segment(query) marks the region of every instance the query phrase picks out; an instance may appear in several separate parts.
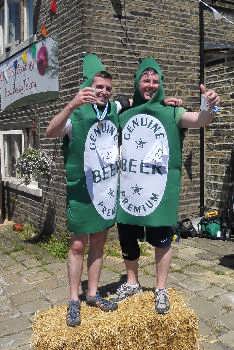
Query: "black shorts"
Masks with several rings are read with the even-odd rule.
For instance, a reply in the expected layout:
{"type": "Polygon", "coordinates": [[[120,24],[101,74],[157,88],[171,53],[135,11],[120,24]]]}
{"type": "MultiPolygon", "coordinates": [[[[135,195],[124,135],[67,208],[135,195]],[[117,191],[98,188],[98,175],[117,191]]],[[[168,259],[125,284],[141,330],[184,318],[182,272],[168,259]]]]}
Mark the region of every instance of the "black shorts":
{"type": "Polygon", "coordinates": [[[122,224],[118,224],[118,230],[120,243],[124,259],[130,260],[134,260],[139,258],[140,254],[140,250],[138,242],[138,239],[145,240],[154,247],[159,248],[166,248],[171,246],[172,237],[174,232],[173,227],[168,226],[160,227],[148,227],[133,225],[122,224]]]}

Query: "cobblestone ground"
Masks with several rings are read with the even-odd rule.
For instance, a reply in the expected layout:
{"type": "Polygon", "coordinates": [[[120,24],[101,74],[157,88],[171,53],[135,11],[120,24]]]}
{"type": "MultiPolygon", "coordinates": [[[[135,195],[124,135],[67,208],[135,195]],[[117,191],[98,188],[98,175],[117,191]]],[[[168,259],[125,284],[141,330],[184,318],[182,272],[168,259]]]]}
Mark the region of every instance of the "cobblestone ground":
{"type": "MultiPolygon", "coordinates": [[[[66,302],[67,291],[66,266],[65,262],[52,257],[36,245],[27,244],[20,242],[12,231],[3,226],[0,231],[0,350],[25,350],[30,349],[31,325],[34,313],[38,310],[46,309],[54,305],[66,302]]],[[[193,238],[174,243],[174,256],[169,279],[169,286],[183,293],[186,303],[195,310],[200,320],[200,349],[205,350],[230,350],[234,348],[234,242],[228,241],[217,241],[198,238],[193,238]]],[[[106,256],[101,278],[100,289],[101,293],[105,295],[114,291],[124,277],[124,267],[121,258],[106,256]]],[[[143,256],[140,261],[140,282],[145,289],[154,288],[154,268],[153,251],[148,251],[148,256],[143,256]]],[[[82,287],[84,291],[87,285],[87,274],[84,270],[82,287]]]]}

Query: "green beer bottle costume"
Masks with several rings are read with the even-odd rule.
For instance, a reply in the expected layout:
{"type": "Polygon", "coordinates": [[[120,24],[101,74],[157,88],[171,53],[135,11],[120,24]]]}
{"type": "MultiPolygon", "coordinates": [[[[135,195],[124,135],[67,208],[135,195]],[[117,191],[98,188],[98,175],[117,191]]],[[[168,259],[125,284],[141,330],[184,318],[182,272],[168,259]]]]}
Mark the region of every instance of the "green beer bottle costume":
{"type": "MultiPolygon", "coordinates": [[[[66,172],[67,186],[67,219],[68,229],[75,234],[87,234],[102,231],[115,223],[116,211],[116,202],[118,179],[118,121],[117,108],[115,103],[108,102],[108,104],[104,110],[106,114],[104,120],[98,120],[97,117],[103,114],[103,110],[95,109],[93,105],[89,104],[85,104],[75,110],[72,114],[70,118],[72,126],[72,132],[70,140],[67,136],[64,139],[64,159],[66,172]]],[[[85,57],[83,67],[84,82],[80,88],[91,86],[95,74],[106,69],[96,55],[90,54],[85,57]]]]}
{"type": "Polygon", "coordinates": [[[163,105],[164,94],[163,87],[163,75],[159,65],[153,58],[146,58],[140,64],[135,77],[135,92],[133,100],[133,107],[120,115],[120,126],[122,130],[121,166],[120,183],[120,191],[119,205],[117,217],[117,222],[124,224],[155,227],[164,226],[172,226],[176,224],[177,220],[177,211],[179,199],[182,155],[182,131],[178,125],[179,121],[185,110],[182,108],[177,108],[163,105]],[[147,68],[153,69],[158,74],[160,81],[160,86],[156,93],[150,101],[146,102],[141,96],[138,87],[140,79],[143,73],[147,68]]]}

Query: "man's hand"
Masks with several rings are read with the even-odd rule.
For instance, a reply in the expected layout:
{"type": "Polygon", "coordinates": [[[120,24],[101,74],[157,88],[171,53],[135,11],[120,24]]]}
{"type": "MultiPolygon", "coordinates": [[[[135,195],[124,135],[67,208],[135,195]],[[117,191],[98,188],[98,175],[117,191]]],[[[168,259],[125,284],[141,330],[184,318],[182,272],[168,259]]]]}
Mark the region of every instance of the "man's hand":
{"type": "Polygon", "coordinates": [[[164,103],[165,105],[169,105],[178,107],[182,106],[183,102],[182,99],[177,98],[173,97],[169,97],[164,99],[164,103]]]}
{"type": "Polygon", "coordinates": [[[213,90],[206,90],[205,86],[202,83],[200,86],[200,90],[202,95],[202,99],[206,101],[202,103],[200,112],[185,112],[182,117],[180,121],[180,127],[185,128],[196,128],[205,127],[205,126],[210,124],[213,120],[213,113],[212,109],[220,103],[220,98],[217,93],[213,90]]]}
{"type": "Polygon", "coordinates": [[[220,98],[217,93],[213,90],[206,90],[206,87],[202,84],[201,83],[200,88],[201,94],[205,97],[207,104],[208,109],[212,109],[213,107],[218,105],[220,102],[220,98]]]}
{"type": "Polygon", "coordinates": [[[72,100],[70,101],[69,106],[72,109],[74,109],[86,103],[95,103],[97,102],[97,98],[94,89],[90,87],[86,87],[86,88],[80,90],[72,100]]]}

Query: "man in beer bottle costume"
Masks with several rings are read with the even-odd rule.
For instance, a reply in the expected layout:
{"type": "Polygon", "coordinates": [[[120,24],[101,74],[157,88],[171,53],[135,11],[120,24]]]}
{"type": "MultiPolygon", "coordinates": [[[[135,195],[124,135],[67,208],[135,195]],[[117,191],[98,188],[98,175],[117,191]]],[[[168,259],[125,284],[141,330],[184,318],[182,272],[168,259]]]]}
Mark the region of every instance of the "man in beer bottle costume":
{"type": "Polygon", "coordinates": [[[84,81],[78,93],[51,121],[47,129],[47,137],[59,137],[64,136],[64,155],[67,183],[67,217],[68,229],[72,233],[70,250],[68,256],[68,273],[70,289],[70,297],[67,315],[67,326],[75,326],[80,324],[80,303],[78,293],[83,267],[83,262],[85,246],[89,241],[88,262],[88,288],[86,300],[89,305],[98,307],[104,311],[112,311],[117,309],[117,304],[108,300],[101,298],[97,291],[102,264],[103,250],[108,228],[115,224],[116,210],[116,201],[118,178],[118,112],[116,103],[109,101],[112,90],[112,78],[96,55],[90,54],[84,57],[83,68],[84,81]]]}
{"type": "Polygon", "coordinates": [[[172,227],[177,223],[177,210],[179,198],[182,160],[182,129],[203,127],[212,121],[216,105],[219,101],[218,95],[212,90],[206,91],[205,87],[201,84],[201,91],[207,102],[204,110],[197,112],[188,112],[182,107],[166,106],[162,103],[164,99],[163,82],[163,75],[159,65],[153,58],[146,58],[140,64],[135,76],[135,91],[133,101],[133,107],[120,115],[120,124],[122,131],[122,141],[119,207],[117,217],[119,235],[121,248],[127,271],[127,281],[118,288],[114,301],[119,301],[142,290],[138,281],[138,261],[140,254],[138,238],[145,234],[146,239],[155,249],[156,276],[155,281],[155,308],[157,312],[163,314],[169,312],[170,304],[166,288],[167,278],[172,256],[171,241],[173,231],[172,227]]]}
{"type": "MultiPolygon", "coordinates": [[[[47,137],[64,137],[64,153],[67,182],[67,216],[68,228],[73,234],[71,238],[71,245],[68,256],[68,273],[70,289],[70,298],[67,316],[67,325],[72,326],[80,325],[80,303],[78,295],[78,287],[80,283],[83,266],[83,257],[85,247],[89,240],[88,266],[88,282],[87,303],[100,308],[105,311],[112,311],[117,308],[117,304],[101,298],[97,291],[98,284],[101,270],[104,245],[108,228],[114,224],[116,213],[116,199],[118,179],[118,137],[117,133],[118,123],[117,113],[124,107],[124,103],[110,102],[112,83],[111,75],[105,71],[105,68],[97,56],[92,53],[84,57],[83,69],[84,81],[77,95],[65,106],[63,110],[54,117],[47,128],[47,137]]],[[[163,101],[167,104],[174,103],[180,103],[179,99],[169,98],[163,101]]],[[[127,108],[130,101],[125,101],[127,108]]]]}

